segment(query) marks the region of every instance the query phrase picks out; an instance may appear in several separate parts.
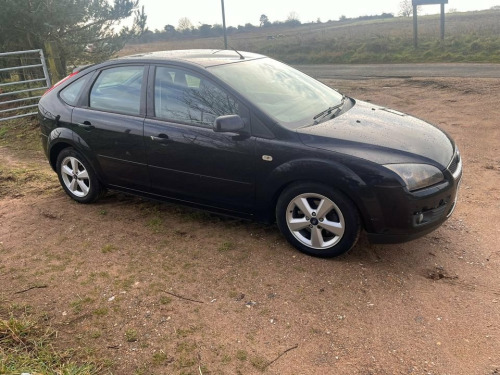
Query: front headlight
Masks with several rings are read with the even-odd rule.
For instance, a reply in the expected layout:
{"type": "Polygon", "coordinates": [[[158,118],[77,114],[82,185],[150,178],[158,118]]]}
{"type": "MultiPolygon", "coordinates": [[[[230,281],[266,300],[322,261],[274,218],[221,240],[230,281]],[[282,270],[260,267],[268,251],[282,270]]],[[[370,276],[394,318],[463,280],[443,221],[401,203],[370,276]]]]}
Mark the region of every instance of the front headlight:
{"type": "Polygon", "coordinates": [[[410,191],[421,189],[441,182],[444,178],[442,172],[437,168],[431,165],[425,164],[389,164],[384,166],[397,174],[403,180],[410,191]]]}

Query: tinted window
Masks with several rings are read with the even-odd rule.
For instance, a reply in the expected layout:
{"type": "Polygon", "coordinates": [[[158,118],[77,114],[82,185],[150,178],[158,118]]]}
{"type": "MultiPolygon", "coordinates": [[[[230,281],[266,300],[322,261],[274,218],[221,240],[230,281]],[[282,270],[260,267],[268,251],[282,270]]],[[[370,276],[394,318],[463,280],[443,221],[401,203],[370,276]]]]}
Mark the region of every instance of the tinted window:
{"type": "Polygon", "coordinates": [[[87,75],[80,78],[75,81],[69,85],[60,92],[60,96],[63,100],[65,102],[70,105],[75,106],[78,100],[80,94],[84,86],[87,81],[89,76],[87,75]]]}
{"type": "Polygon", "coordinates": [[[90,95],[90,107],[103,110],[131,114],[140,114],[141,91],[144,67],[140,66],[127,66],[123,67],[112,68],[102,71],[93,86],[90,95]]]}
{"type": "Polygon", "coordinates": [[[161,118],[179,122],[185,122],[206,127],[211,127],[214,121],[218,116],[232,114],[238,114],[238,103],[227,93],[206,79],[190,72],[179,69],[162,67],[156,68],[155,85],[155,116],[161,118]]]}

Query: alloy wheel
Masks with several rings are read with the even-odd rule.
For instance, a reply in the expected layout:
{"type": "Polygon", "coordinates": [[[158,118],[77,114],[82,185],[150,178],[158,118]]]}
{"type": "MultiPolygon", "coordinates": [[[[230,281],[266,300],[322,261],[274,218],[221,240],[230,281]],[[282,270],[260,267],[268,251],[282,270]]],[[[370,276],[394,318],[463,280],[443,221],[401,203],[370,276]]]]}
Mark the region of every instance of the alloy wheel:
{"type": "Polygon", "coordinates": [[[67,189],[74,195],[81,198],[87,196],[91,188],[90,184],[89,173],[81,162],[76,158],[72,156],[67,156],[69,157],[64,158],[61,164],[61,176],[64,183],[67,189]]]}
{"type": "Polygon", "coordinates": [[[345,230],[345,222],[343,214],[337,205],[330,199],[320,194],[314,193],[306,193],[296,196],[288,205],[286,215],[286,221],[289,229],[295,238],[303,244],[311,248],[319,250],[329,248],[337,244],[343,237],[345,230]]]}

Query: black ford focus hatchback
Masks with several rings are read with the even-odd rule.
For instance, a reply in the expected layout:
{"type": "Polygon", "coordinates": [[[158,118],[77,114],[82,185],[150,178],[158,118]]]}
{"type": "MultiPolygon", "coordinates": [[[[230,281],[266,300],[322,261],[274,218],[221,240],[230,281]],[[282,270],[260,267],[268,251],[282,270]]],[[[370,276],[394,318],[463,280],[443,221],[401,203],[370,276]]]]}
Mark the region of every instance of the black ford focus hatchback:
{"type": "Polygon", "coordinates": [[[402,113],[345,96],[293,68],[265,56],[244,52],[201,50],[186,50],[151,53],[120,58],[81,69],[57,84],[43,96],[39,103],[39,116],[44,151],[65,192],[77,202],[90,203],[99,198],[108,188],[152,198],[169,200],[231,215],[267,222],[276,221],[285,238],[299,250],[311,255],[329,257],[340,255],[353,247],[363,228],[372,242],[401,242],[421,236],[437,228],[452,214],[462,173],[462,164],[458,149],[452,139],[432,125],[402,113]]]}

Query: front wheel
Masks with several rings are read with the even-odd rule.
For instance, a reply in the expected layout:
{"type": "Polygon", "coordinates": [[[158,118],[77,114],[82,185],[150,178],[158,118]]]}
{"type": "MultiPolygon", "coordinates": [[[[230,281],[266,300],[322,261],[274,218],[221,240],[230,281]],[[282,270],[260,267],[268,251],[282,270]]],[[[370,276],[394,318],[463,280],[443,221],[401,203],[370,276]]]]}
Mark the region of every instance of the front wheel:
{"type": "Polygon", "coordinates": [[[360,231],[360,221],[358,211],[350,199],[340,192],[319,184],[304,183],[291,186],[282,193],[277,202],[276,211],[277,223],[282,233],[293,246],[306,254],[321,257],[335,257],[347,252],[354,246],[358,239],[360,231]]]}
{"type": "Polygon", "coordinates": [[[104,191],[99,182],[93,170],[88,162],[79,152],[72,148],[66,148],[59,153],[57,160],[57,172],[59,180],[64,190],[71,198],[80,203],[90,203],[98,199],[104,191]]]}

